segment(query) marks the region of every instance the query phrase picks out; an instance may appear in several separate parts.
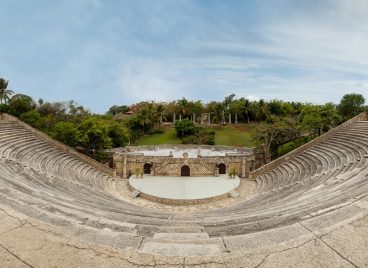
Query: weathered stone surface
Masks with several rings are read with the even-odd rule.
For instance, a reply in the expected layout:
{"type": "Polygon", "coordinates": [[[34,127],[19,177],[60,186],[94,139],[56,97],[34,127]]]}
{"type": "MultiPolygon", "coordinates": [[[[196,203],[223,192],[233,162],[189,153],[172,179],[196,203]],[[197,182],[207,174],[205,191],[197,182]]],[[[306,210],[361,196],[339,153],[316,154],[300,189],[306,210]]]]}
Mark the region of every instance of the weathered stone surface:
{"type": "Polygon", "coordinates": [[[155,255],[189,256],[200,255],[213,255],[220,254],[221,252],[220,246],[216,244],[194,244],[172,243],[148,242],[143,244],[142,250],[143,252],[155,255]]]}
{"type": "Polygon", "coordinates": [[[152,237],[155,239],[174,240],[195,240],[193,239],[199,240],[208,239],[209,237],[207,233],[157,233],[152,237]]]}
{"type": "Polygon", "coordinates": [[[6,267],[13,268],[20,268],[29,267],[29,265],[18,258],[14,254],[10,253],[2,247],[1,243],[0,245],[0,267],[8,268],[6,267]]]}
{"type": "Polygon", "coordinates": [[[321,237],[321,240],[327,244],[337,252],[344,258],[352,263],[358,267],[368,267],[368,213],[364,217],[342,227],[332,231],[328,234],[321,237]]]}
{"type": "Polygon", "coordinates": [[[306,239],[310,239],[312,236],[309,231],[304,228],[298,224],[287,226],[280,228],[254,233],[238,236],[228,237],[224,237],[227,248],[231,251],[242,249],[249,249],[271,247],[284,243],[288,241],[302,237],[306,237],[306,239]]]}
{"type": "Polygon", "coordinates": [[[262,260],[256,267],[278,267],[282,268],[287,267],[308,267],[312,268],[319,267],[354,267],[353,265],[343,258],[342,258],[333,250],[317,239],[315,239],[301,245],[297,247],[269,253],[262,260]]]}
{"type": "Polygon", "coordinates": [[[364,157],[368,147],[368,122],[352,120],[315,143],[290,156],[284,164],[273,163],[270,170],[241,185],[239,197],[201,205],[197,208],[188,206],[177,207],[129,198],[125,180],[116,180],[76,157],[56,147],[46,139],[31,132],[32,128],[10,122],[6,123],[0,122],[0,267],[320,267],[368,267],[368,183],[368,159],[364,157]]]}

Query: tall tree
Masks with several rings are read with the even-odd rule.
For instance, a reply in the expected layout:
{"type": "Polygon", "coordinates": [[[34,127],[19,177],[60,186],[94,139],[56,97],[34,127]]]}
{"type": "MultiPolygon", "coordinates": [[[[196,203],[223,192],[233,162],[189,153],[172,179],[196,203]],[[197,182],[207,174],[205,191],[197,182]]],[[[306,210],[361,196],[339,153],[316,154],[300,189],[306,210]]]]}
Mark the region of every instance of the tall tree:
{"type": "Polygon", "coordinates": [[[156,107],[156,114],[158,118],[159,125],[160,127],[163,120],[164,115],[165,117],[165,106],[162,104],[157,104],[156,107]]]}
{"type": "Polygon", "coordinates": [[[262,123],[257,127],[253,135],[253,137],[258,144],[264,144],[267,151],[271,153],[272,157],[277,157],[278,151],[279,146],[300,137],[300,131],[294,126],[295,122],[286,120],[274,120],[274,122],[270,124],[262,123]]]}
{"type": "Polygon", "coordinates": [[[252,110],[252,106],[250,101],[248,99],[244,99],[242,103],[241,108],[240,108],[242,113],[243,113],[246,119],[248,124],[249,124],[250,120],[249,114],[250,114],[252,110]]]}
{"type": "Polygon", "coordinates": [[[226,108],[230,106],[230,104],[234,101],[235,95],[236,94],[232,94],[230,95],[225,97],[224,101],[223,102],[225,108],[226,106],[226,108]]]}
{"type": "Polygon", "coordinates": [[[2,78],[0,78],[0,104],[3,104],[3,100],[5,104],[10,100],[10,96],[15,93],[12,90],[8,89],[7,89],[9,81],[2,78]]]}
{"type": "Polygon", "coordinates": [[[255,112],[256,118],[260,121],[262,121],[267,120],[270,114],[267,103],[262,99],[257,103],[256,102],[255,108],[255,112]]]}
{"type": "Polygon", "coordinates": [[[183,118],[187,118],[190,113],[190,107],[189,107],[190,105],[188,100],[184,98],[181,99],[177,101],[177,105],[179,106],[180,114],[181,114],[183,118]]]}
{"type": "Polygon", "coordinates": [[[339,112],[344,119],[346,120],[357,115],[363,111],[364,109],[365,99],[363,95],[355,93],[350,93],[352,94],[347,94],[343,96],[338,107],[339,112]]]}
{"type": "Polygon", "coordinates": [[[35,108],[36,107],[36,103],[34,101],[30,96],[22,94],[16,94],[10,99],[8,104],[10,112],[14,115],[19,116],[23,113],[25,113],[35,108]]]}

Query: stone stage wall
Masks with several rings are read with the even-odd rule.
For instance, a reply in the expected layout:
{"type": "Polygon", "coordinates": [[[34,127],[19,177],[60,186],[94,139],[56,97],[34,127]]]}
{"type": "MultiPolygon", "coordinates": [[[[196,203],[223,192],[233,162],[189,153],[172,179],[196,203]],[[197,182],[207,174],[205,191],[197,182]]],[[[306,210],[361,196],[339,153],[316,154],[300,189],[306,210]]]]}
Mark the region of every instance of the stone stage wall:
{"type": "Polygon", "coordinates": [[[243,178],[248,176],[250,172],[256,168],[255,157],[251,149],[237,147],[219,146],[178,145],[160,145],[160,148],[164,149],[168,149],[168,148],[185,150],[186,149],[197,149],[200,147],[203,149],[209,149],[217,151],[233,149],[236,153],[224,156],[211,156],[192,158],[174,158],[170,156],[146,156],[138,152],[141,150],[156,148],[152,146],[145,146],[129,147],[129,152],[116,151],[113,155],[114,168],[116,169],[117,175],[127,179],[132,174],[136,174],[138,170],[143,170],[144,165],[148,163],[152,165],[151,171],[151,175],[164,176],[181,176],[181,167],[187,165],[190,169],[190,176],[218,176],[218,164],[222,163],[226,165],[226,173],[233,169],[235,169],[238,175],[243,178]]]}

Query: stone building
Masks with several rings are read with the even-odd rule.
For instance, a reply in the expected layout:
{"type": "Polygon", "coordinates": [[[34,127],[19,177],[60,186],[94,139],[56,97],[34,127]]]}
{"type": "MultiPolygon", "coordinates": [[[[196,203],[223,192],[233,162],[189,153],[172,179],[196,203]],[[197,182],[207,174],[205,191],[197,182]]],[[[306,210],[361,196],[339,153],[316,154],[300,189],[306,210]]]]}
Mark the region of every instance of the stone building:
{"type": "Polygon", "coordinates": [[[131,146],[113,149],[113,159],[114,167],[118,175],[127,179],[130,175],[142,173],[157,176],[217,176],[220,174],[228,174],[230,170],[240,177],[245,177],[258,166],[260,166],[259,159],[264,160],[264,158],[260,158],[256,161],[256,155],[252,149],[240,147],[217,146],[199,145],[162,145],[158,146],[131,146]]]}

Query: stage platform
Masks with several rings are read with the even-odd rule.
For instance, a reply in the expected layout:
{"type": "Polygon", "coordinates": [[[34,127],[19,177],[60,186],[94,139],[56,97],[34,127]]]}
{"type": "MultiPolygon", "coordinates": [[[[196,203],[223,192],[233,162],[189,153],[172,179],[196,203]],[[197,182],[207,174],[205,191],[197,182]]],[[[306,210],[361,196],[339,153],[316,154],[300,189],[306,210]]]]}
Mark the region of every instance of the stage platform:
{"type": "Polygon", "coordinates": [[[133,175],[129,180],[131,187],[143,193],[153,196],[167,199],[184,200],[192,200],[205,199],[223,195],[235,189],[240,185],[240,181],[239,176],[231,179],[226,175],[221,175],[218,177],[186,177],[154,176],[146,175],[142,178],[138,178],[133,175]]]}

